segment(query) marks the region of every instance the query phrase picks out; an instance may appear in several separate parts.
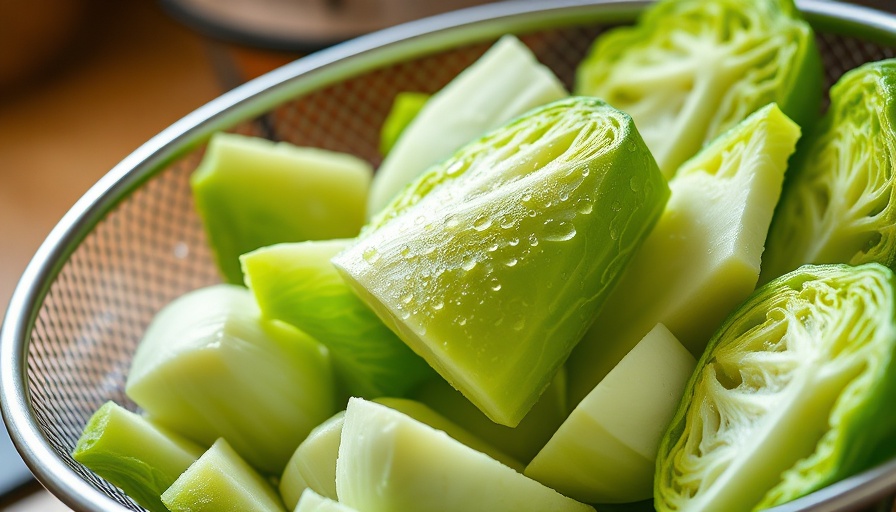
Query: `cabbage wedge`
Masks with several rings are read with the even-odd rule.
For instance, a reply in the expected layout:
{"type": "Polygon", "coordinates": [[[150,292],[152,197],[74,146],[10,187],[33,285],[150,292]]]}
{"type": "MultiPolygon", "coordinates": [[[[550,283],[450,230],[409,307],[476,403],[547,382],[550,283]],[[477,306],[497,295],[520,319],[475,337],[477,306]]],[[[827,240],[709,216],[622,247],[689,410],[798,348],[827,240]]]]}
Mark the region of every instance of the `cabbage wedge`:
{"type": "Polygon", "coordinates": [[[350,507],[326,497],[319,495],[310,489],[306,489],[302,494],[297,506],[293,512],[357,512],[356,509],[350,507]]]}
{"type": "Polygon", "coordinates": [[[525,469],[524,474],[574,499],[588,503],[626,503],[649,499],[652,495],[654,471],[657,451],[663,434],[677,407],[685,386],[697,362],[664,325],[658,323],[579,404],[525,469]]]}
{"type": "Polygon", "coordinates": [[[800,134],[799,127],[772,104],[759,110],[718,138],[682,166],[669,182],[671,197],[660,219],[628,266],[587,334],[574,350],[568,361],[570,401],[573,405],[582,400],[619,361],[658,323],[663,323],[695,357],[699,357],[716,329],[735,308],[754,291],[759,274],[762,250],[781,190],[789,157],[793,153],[800,134]]]}
{"type": "Polygon", "coordinates": [[[238,256],[249,251],[276,243],[351,237],[358,234],[365,220],[367,197],[374,170],[369,163],[353,155],[311,147],[301,147],[285,142],[273,142],[266,139],[227,133],[216,133],[211,139],[201,162],[189,179],[197,212],[201,218],[222,277],[229,283],[242,284],[243,277],[238,256]]]}
{"type": "Polygon", "coordinates": [[[669,194],[668,186],[628,115],[594,98],[579,97],[558,101],[532,111],[461,149],[451,158],[429,170],[365,228],[355,243],[331,259],[346,281],[408,345],[495,422],[515,427],[538,399],[587,328],[623,268],[659,217],[669,194]]]}
{"type": "Polygon", "coordinates": [[[409,91],[400,92],[396,95],[391,108],[381,128],[379,149],[382,155],[387,155],[391,150],[397,140],[413,119],[417,116],[431,96],[425,93],[409,91]]]}
{"type": "Polygon", "coordinates": [[[204,452],[205,448],[168,429],[159,426],[144,417],[108,401],[96,411],[87,424],[72,454],[73,458],[109,482],[117,486],[136,502],[151,512],[169,512],[159,498],[204,452]]]}
{"type": "MultiPolygon", "coordinates": [[[[386,121],[401,124],[404,118],[410,117],[390,148],[371,183],[367,204],[368,217],[372,217],[385,208],[396,195],[431,166],[449,157],[461,147],[531,109],[568,96],[565,87],[550,69],[540,63],[530,49],[513,35],[506,35],[499,40],[480,58],[422,104],[411,118],[408,112],[396,113],[386,121]]],[[[384,130],[393,130],[392,126],[384,126],[384,130]]]]}
{"type": "Polygon", "coordinates": [[[730,317],[712,339],[684,393],[684,397],[660,447],[655,482],[655,503],[658,511],[749,511],[785,503],[871,466],[895,453],[892,432],[896,431],[896,417],[891,402],[896,390],[896,278],[891,270],[877,263],[854,267],[843,265],[804,266],[763,286],[730,317]]]}
{"type": "Polygon", "coordinates": [[[807,263],[846,263],[854,265],[875,261],[891,268],[896,267],[896,177],[893,170],[896,157],[896,59],[867,64],[845,74],[831,89],[831,107],[820,124],[809,134],[808,143],[799,150],[771,227],[766,251],[763,256],[761,282],[765,282],[807,263]]]}
{"type": "Polygon", "coordinates": [[[218,284],[192,291],[170,302],[154,316],[136,350],[125,389],[126,393],[155,422],[207,447],[222,437],[247,461],[264,474],[280,474],[294,449],[313,428],[335,412],[334,384],[329,353],[315,340],[288,324],[263,318],[249,290],[236,285],[218,284]]]}
{"type": "Polygon", "coordinates": [[[566,497],[454,439],[445,433],[386,406],[352,397],[348,403],[337,461],[336,484],[340,502],[366,512],[510,512],[533,511],[570,512],[594,512],[593,508],[566,497]]]}
{"type": "Polygon", "coordinates": [[[662,0],[646,11],[636,26],[616,29],[600,37],[577,71],[575,94],[593,95],[630,114],[665,175],[670,177],[683,162],[698,152],[700,148],[767,103],[776,102],[786,115],[805,128],[817,118],[823,89],[821,60],[810,26],[802,20],[792,0],[662,0]]]}
{"type": "Polygon", "coordinates": [[[285,322],[308,334],[327,348],[331,357],[340,395],[357,396],[370,399],[383,396],[405,396],[419,384],[435,376],[425,361],[411,351],[348,287],[330,262],[331,258],[352,243],[346,239],[331,240],[276,244],[244,254],[240,257],[246,283],[265,317],[285,322]]]}
{"type": "Polygon", "coordinates": [[[162,503],[172,512],[287,512],[279,496],[268,480],[245,461],[222,437],[219,439],[170,486],[161,496],[162,503]]]}

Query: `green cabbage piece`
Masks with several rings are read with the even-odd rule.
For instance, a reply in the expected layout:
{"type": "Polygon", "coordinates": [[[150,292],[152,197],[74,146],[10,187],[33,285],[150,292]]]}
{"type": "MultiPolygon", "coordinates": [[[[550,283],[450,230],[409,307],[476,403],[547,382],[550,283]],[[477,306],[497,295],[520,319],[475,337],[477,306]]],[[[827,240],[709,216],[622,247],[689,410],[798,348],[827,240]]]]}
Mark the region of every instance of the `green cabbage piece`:
{"type": "Polygon", "coordinates": [[[367,512],[467,512],[519,512],[523,511],[578,512],[595,512],[592,507],[577,502],[529,478],[483,453],[467,446],[438,430],[394,409],[358,398],[351,398],[348,404],[337,458],[336,485],[340,502],[367,512]]]}
{"type": "Polygon", "coordinates": [[[191,187],[196,209],[202,221],[222,276],[231,284],[242,284],[243,278],[238,257],[252,250],[277,243],[352,237],[357,235],[364,223],[368,191],[374,171],[369,163],[350,154],[309,147],[300,147],[284,142],[276,143],[265,139],[218,132],[211,139],[202,161],[190,178],[191,187]]]}
{"type": "Polygon", "coordinates": [[[159,498],[163,492],[170,487],[185,470],[203,454],[206,449],[175,432],[155,424],[144,417],[127,410],[110,401],[99,408],[89,420],[72,453],[73,458],[100,476],[121,489],[139,504],[152,512],[169,512],[159,498]]]}
{"type": "Polygon", "coordinates": [[[284,505],[271,483],[246,462],[224,439],[220,438],[161,495],[161,502],[172,512],[286,512],[284,505]]]}
{"type": "Polygon", "coordinates": [[[391,149],[404,130],[417,115],[432,95],[426,93],[405,91],[397,94],[381,129],[379,150],[384,155],[388,154],[391,149]]]}
{"type": "MultiPolygon", "coordinates": [[[[282,498],[289,508],[293,508],[300,499],[301,493],[307,488],[327,498],[337,499],[336,478],[337,459],[344,422],[344,410],[314,429],[299,446],[291,458],[280,480],[280,490],[282,498]]],[[[418,401],[401,398],[382,397],[373,401],[408,416],[413,419],[445,433],[453,439],[478,452],[482,453],[515,470],[521,474],[525,466],[431,408],[418,401]]]]}
{"type": "Polygon", "coordinates": [[[761,283],[790,271],[805,263],[848,263],[854,265],[875,261],[891,268],[896,267],[896,183],[894,179],[894,160],[896,156],[896,59],[866,64],[847,73],[831,88],[831,106],[819,125],[810,133],[808,143],[798,151],[772,224],[762,266],[761,283]]]}
{"type": "Polygon", "coordinates": [[[285,323],[263,318],[249,290],[238,285],[218,284],[189,292],[169,303],[154,316],[136,350],[125,388],[127,395],[157,423],[208,447],[222,436],[249,463],[266,474],[279,475],[296,447],[312,429],[335,412],[334,381],[329,354],[326,349],[306,334],[285,323]]]}
{"type": "Polygon", "coordinates": [[[514,35],[505,35],[474,63],[465,69],[426,102],[401,133],[379,167],[371,183],[367,204],[368,217],[372,217],[382,210],[403,189],[433,165],[449,157],[461,147],[531,109],[568,96],[566,88],[550,69],[539,62],[530,49],[514,35]]]}
{"type": "Polygon", "coordinates": [[[335,480],[337,455],[344,421],[344,411],[340,411],[313,429],[294,452],[281,476],[278,488],[282,499],[289,509],[294,509],[305,489],[310,489],[326,498],[337,499],[336,485],[335,480]]]}
{"type": "Polygon", "coordinates": [[[695,357],[699,357],[717,328],[734,309],[754,291],[760,271],[762,250],[781,190],[789,157],[793,154],[799,135],[799,127],[773,104],[762,108],[705,147],[694,157],[681,166],[669,183],[671,195],[660,219],[630,263],[588,332],[576,347],[568,360],[570,400],[573,405],[582,400],[657,323],[663,323],[695,357]]]}
{"type": "Polygon", "coordinates": [[[820,56],[810,26],[802,20],[792,0],[662,0],[644,12],[636,26],[619,28],[600,36],[577,71],[575,93],[601,97],[614,106],[630,114],[666,177],[673,175],[679,165],[692,156],[705,144],[736,124],[760,107],[776,101],[785,114],[805,128],[817,119],[823,87],[820,56]]]}
{"type": "Polygon", "coordinates": [[[687,387],[683,399],[660,448],[655,483],[655,502],[658,511],[746,511],[779,505],[840,480],[891,456],[896,450],[892,435],[896,428],[892,399],[896,394],[896,277],[890,269],[874,263],[856,267],[841,265],[804,266],[761,287],[724,324],[711,341],[687,387]]]}
{"type": "Polygon", "coordinates": [[[246,280],[264,316],[291,324],[329,348],[335,375],[343,393],[370,399],[382,396],[404,396],[422,382],[436,375],[424,360],[415,354],[355,295],[330,262],[330,258],[351,244],[351,239],[276,244],[240,256],[246,280]]]}
{"type": "Polygon", "coordinates": [[[575,408],[526,468],[524,474],[570,497],[586,503],[624,503],[651,498],[657,450],[665,430],[676,410],[686,384],[695,368],[696,359],[664,325],[658,323],[575,408]]]}
{"type": "Polygon", "coordinates": [[[659,217],[669,195],[668,186],[628,115],[595,98],[578,97],[555,102],[530,112],[461,149],[453,157],[432,168],[394,200],[363,232],[354,244],[331,259],[346,281],[414,351],[496,423],[515,427],[536,402],[585,331],[625,265],[659,217]]]}
{"type": "Polygon", "coordinates": [[[297,506],[293,512],[357,512],[356,509],[352,508],[316,493],[310,489],[306,489],[302,494],[297,506]]]}

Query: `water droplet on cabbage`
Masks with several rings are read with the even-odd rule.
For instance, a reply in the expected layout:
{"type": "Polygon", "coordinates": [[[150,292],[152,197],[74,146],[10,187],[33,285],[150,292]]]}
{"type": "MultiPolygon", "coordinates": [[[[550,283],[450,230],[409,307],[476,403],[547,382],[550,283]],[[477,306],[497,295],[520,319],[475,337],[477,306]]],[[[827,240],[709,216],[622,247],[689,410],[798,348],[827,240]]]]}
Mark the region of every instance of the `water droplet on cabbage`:
{"type": "Polygon", "coordinates": [[[542,238],[547,241],[553,241],[557,242],[571,240],[576,234],[575,226],[571,222],[561,221],[552,219],[544,223],[544,233],[542,238]]]}

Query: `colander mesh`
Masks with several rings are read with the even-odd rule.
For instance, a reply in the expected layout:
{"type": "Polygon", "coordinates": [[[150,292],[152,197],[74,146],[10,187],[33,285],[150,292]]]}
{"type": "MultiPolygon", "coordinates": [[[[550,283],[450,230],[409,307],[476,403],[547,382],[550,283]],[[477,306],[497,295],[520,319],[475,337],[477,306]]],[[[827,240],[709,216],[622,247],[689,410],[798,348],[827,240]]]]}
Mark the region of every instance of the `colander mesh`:
{"type": "MultiPolygon", "coordinates": [[[[27,357],[28,379],[34,413],[49,443],[85,480],[130,510],[142,510],[118,490],[73,461],[69,456],[86,421],[101,404],[110,399],[133,409],[123,390],[132,353],[153,314],[179,294],[219,281],[199,218],[194,212],[188,179],[201,157],[201,149],[168,167],[127,197],[92,230],[67,261],[52,286],[37,316],[27,357]]],[[[405,90],[435,92],[485,51],[490,43],[471,45],[379,69],[283,104],[260,118],[232,128],[239,133],[258,134],[298,144],[350,152],[379,165],[378,131],[396,93],[405,90]]],[[[575,67],[603,27],[576,27],[542,31],[521,37],[544,63],[553,69],[566,84],[571,86],[575,67]]],[[[894,50],[847,37],[821,33],[818,39],[825,63],[827,86],[837,80],[843,72],[865,62],[894,56],[894,50]]]]}

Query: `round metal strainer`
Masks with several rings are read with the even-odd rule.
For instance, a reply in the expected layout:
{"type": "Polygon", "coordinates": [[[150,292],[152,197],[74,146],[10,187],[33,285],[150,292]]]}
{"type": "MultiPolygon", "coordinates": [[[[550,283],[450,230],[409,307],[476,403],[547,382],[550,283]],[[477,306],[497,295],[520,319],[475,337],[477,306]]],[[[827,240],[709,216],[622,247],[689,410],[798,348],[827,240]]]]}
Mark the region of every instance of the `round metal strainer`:
{"type": "MultiPolygon", "coordinates": [[[[436,91],[479,56],[503,33],[515,33],[570,86],[576,66],[595,37],[610,25],[632,22],[647,1],[552,0],[500,2],[434,17],[366,36],[301,59],[240,87],[197,110],[143,145],[98,182],[57,225],[27,268],[13,296],[0,337],[0,402],[15,445],[39,480],[69,506],[79,511],[142,510],[122,493],[75,462],[69,456],[89,416],[108,399],[133,408],[123,391],[131,356],[147,324],[158,309],[181,293],[219,281],[199,220],[193,208],[188,179],[200,159],[204,143],[213,131],[225,130],[353,153],[378,165],[378,131],[396,93],[403,90],[436,91]]],[[[817,31],[830,85],[845,71],[866,62],[896,55],[896,18],[847,4],[807,0],[798,4],[817,31]]],[[[896,493],[896,459],[781,508],[785,510],[840,510],[867,507],[896,493]]]]}

